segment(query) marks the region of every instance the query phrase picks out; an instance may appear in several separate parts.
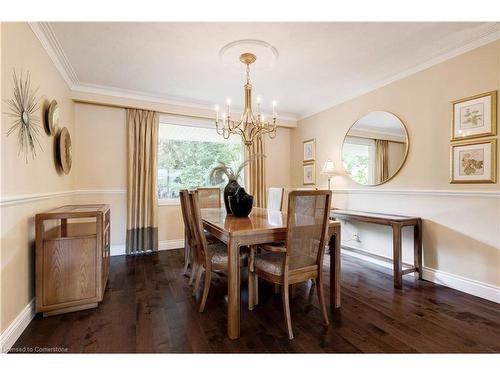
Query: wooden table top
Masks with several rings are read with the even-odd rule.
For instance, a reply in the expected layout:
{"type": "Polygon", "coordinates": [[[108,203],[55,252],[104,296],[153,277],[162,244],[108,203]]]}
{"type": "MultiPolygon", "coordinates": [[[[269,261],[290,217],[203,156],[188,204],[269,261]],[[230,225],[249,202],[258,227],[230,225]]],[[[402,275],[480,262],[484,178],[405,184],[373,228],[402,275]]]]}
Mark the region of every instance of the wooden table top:
{"type": "MultiPolygon", "coordinates": [[[[262,208],[254,207],[248,217],[236,217],[226,213],[225,208],[209,208],[201,210],[202,220],[224,232],[242,234],[248,232],[256,233],[261,232],[281,232],[286,231],[287,223],[287,216],[284,212],[262,208]]],[[[331,220],[330,226],[340,225],[339,222],[331,220]]]]}

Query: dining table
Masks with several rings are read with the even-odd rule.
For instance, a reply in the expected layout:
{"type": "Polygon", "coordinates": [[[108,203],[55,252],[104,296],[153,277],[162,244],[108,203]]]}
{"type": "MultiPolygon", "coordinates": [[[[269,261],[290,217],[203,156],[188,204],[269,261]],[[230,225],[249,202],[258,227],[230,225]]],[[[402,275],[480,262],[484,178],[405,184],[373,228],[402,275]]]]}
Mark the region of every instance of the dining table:
{"type": "MultiPolygon", "coordinates": [[[[279,241],[285,241],[287,234],[287,216],[285,212],[263,208],[254,207],[248,217],[237,217],[227,213],[225,208],[207,208],[201,210],[203,226],[206,231],[227,245],[228,257],[227,290],[227,334],[230,339],[238,339],[240,335],[240,250],[241,246],[249,246],[279,241]]],[[[328,227],[328,244],[330,256],[330,307],[339,309],[341,304],[340,285],[341,275],[340,246],[341,242],[340,221],[330,220],[328,227]]]]}

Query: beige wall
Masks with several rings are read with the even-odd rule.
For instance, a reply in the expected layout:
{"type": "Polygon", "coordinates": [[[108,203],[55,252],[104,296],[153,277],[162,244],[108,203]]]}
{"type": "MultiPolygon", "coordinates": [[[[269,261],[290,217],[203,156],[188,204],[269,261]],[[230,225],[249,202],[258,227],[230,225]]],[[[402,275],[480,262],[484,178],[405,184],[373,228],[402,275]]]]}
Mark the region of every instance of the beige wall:
{"type": "MultiPolygon", "coordinates": [[[[333,189],[343,190],[334,193],[334,203],[335,207],[372,211],[388,212],[421,216],[424,220],[424,263],[427,267],[496,286],[500,285],[500,201],[498,194],[500,184],[449,184],[449,147],[451,115],[451,101],[476,94],[499,89],[499,62],[500,42],[497,41],[459,56],[300,121],[297,128],[291,130],[291,174],[292,184],[299,185],[302,181],[302,140],[316,138],[317,152],[317,172],[326,158],[333,159],[337,168],[341,168],[341,149],[343,137],[349,128],[358,118],[373,110],[385,110],[395,113],[404,121],[408,129],[410,141],[409,154],[405,165],[396,177],[384,185],[368,188],[358,185],[345,176],[338,176],[333,179],[333,189]],[[462,191],[470,192],[463,196],[455,196],[451,193],[462,191]],[[416,190],[426,190],[425,195],[410,192],[416,190]],[[392,190],[397,192],[381,194],[384,190],[392,190]],[[479,194],[482,190],[493,194],[479,194]]],[[[353,223],[344,226],[343,235],[349,245],[385,255],[391,255],[391,237],[388,228],[353,223]],[[354,232],[360,233],[361,243],[350,240],[354,232]]],[[[405,232],[405,260],[411,260],[411,235],[405,232]]],[[[327,187],[326,179],[317,173],[318,183],[319,187],[327,187]]]]}
{"type": "MultiPolygon", "coordinates": [[[[126,121],[124,109],[77,103],[75,109],[76,136],[74,140],[75,146],[75,153],[77,162],[75,167],[76,185],[80,193],[74,197],[77,203],[104,202],[111,204],[112,216],[112,226],[111,245],[118,249],[124,246],[126,225],[126,157],[126,121]]],[[[289,186],[290,129],[286,128],[278,128],[276,139],[272,140],[266,139],[266,174],[269,186],[289,186]]],[[[183,224],[179,204],[160,205],[159,212],[159,242],[183,240],[183,224]]]]}
{"type": "MultiPolygon", "coordinates": [[[[2,333],[15,318],[28,304],[34,296],[34,215],[38,212],[52,208],[68,202],[71,198],[67,196],[8,205],[1,204],[1,292],[0,325],[2,333]]],[[[67,127],[74,138],[73,106],[68,88],[46,53],[28,25],[24,23],[2,23],[1,44],[1,85],[2,99],[8,99],[12,97],[13,89],[12,73],[15,68],[17,73],[30,71],[33,86],[39,88],[40,103],[45,107],[52,98],[59,102],[61,117],[60,125],[67,127]]],[[[1,131],[1,195],[3,199],[26,195],[49,194],[74,190],[74,174],[62,175],[56,171],[53,150],[55,138],[47,135],[43,130],[40,140],[43,151],[38,151],[35,160],[29,160],[28,165],[19,154],[15,135],[5,136],[11,120],[5,113],[9,110],[2,100],[1,131]]],[[[43,106],[37,113],[42,118],[43,106]]]]}

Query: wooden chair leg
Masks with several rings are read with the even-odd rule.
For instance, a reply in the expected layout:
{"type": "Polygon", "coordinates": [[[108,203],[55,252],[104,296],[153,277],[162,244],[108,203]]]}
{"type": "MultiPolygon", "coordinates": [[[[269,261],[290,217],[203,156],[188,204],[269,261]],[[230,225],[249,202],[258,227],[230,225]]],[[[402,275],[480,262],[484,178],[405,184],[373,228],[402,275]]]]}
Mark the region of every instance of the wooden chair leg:
{"type": "Polygon", "coordinates": [[[257,250],[256,246],[250,246],[250,254],[248,266],[248,309],[252,311],[254,307],[258,302],[258,277],[254,270],[254,264],[255,254],[257,250]]]}
{"type": "Polygon", "coordinates": [[[248,285],[248,291],[249,289],[248,298],[248,308],[249,310],[253,310],[254,306],[259,303],[258,302],[258,277],[255,272],[253,272],[249,270],[248,285]]]}
{"type": "Polygon", "coordinates": [[[254,290],[253,299],[254,305],[258,305],[259,303],[259,299],[258,282],[258,277],[256,273],[255,275],[254,286],[254,290]]]}
{"type": "Polygon", "coordinates": [[[204,311],[205,306],[209,291],[210,287],[211,279],[211,270],[207,269],[205,272],[204,288],[203,291],[202,298],[200,303],[199,310],[200,313],[204,311]]]}
{"type": "Polygon", "coordinates": [[[196,291],[198,290],[203,268],[201,265],[198,265],[197,270],[196,277],[195,275],[195,280],[193,288],[192,295],[194,296],[196,295],[196,291]]]}
{"type": "Polygon", "coordinates": [[[187,275],[187,270],[190,263],[190,249],[189,245],[187,241],[187,237],[185,237],[185,241],[184,256],[184,266],[183,275],[187,275]]]}
{"type": "Polygon", "coordinates": [[[188,285],[191,286],[192,286],[194,281],[195,275],[197,271],[198,266],[195,262],[194,264],[193,262],[191,270],[191,274],[190,276],[188,285]]]}
{"type": "Polygon", "coordinates": [[[295,299],[297,290],[297,284],[292,284],[288,287],[290,288],[289,294],[290,292],[290,297],[291,299],[295,299]]]}
{"type": "Polygon", "coordinates": [[[282,296],[284,313],[285,317],[285,321],[289,339],[294,339],[292,329],[290,312],[289,297],[289,288],[286,284],[282,286],[282,296]]]}
{"type": "Polygon", "coordinates": [[[322,276],[318,276],[316,283],[317,292],[321,311],[324,319],[325,325],[329,325],[329,321],[328,316],[325,300],[323,284],[322,276]]]}

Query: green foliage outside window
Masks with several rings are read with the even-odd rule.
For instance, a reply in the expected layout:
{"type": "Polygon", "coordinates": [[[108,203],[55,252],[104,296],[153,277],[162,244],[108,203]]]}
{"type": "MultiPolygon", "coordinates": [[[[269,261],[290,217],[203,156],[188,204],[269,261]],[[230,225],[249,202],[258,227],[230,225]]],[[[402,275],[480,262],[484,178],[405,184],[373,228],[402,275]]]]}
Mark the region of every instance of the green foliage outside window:
{"type": "MultiPolygon", "coordinates": [[[[208,178],[211,169],[216,165],[218,161],[222,161],[228,164],[239,163],[242,159],[242,145],[218,142],[210,142],[179,140],[160,139],[158,150],[158,199],[175,198],[179,197],[179,190],[185,188],[190,189],[202,186],[212,186],[208,178]]],[[[225,186],[226,182],[220,184],[221,189],[225,186]]]]}
{"type": "Polygon", "coordinates": [[[361,184],[368,184],[369,162],[369,158],[367,155],[351,154],[345,153],[347,154],[343,154],[343,160],[346,170],[352,179],[357,182],[361,184]]]}

